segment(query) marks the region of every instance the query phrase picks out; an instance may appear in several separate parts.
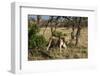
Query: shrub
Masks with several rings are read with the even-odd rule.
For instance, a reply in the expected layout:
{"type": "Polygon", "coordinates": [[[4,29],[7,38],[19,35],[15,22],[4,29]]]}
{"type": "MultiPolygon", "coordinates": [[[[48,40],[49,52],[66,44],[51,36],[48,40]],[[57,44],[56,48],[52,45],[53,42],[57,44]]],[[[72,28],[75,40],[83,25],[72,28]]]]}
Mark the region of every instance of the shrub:
{"type": "Polygon", "coordinates": [[[63,33],[58,31],[54,31],[53,34],[53,36],[57,37],[66,36],[68,35],[65,33],[63,33]]]}
{"type": "Polygon", "coordinates": [[[46,46],[47,44],[47,42],[45,38],[41,35],[34,35],[30,38],[29,43],[29,47],[32,48],[42,48],[46,46]]]}
{"type": "Polygon", "coordinates": [[[67,36],[67,34],[65,33],[62,35],[67,36]]]}
{"type": "Polygon", "coordinates": [[[59,37],[63,36],[62,32],[54,31],[53,34],[54,35],[52,36],[59,37]]]}
{"type": "Polygon", "coordinates": [[[28,34],[29,38],[34,35],[35,35],[40,31],[39,27],[35,24],[30,24],[29,26],[31,27],[28,27],[28,34]]]}
{"type": "Polygon", "coordinates": [[[39,31],[40,31],[39,27],[35,24],[33,24],[33,25],[29,27],[28,32],[28,47],[31,48],[44,48],[46,46],[47,42],[43,35],[38,35],[39,31]]]}

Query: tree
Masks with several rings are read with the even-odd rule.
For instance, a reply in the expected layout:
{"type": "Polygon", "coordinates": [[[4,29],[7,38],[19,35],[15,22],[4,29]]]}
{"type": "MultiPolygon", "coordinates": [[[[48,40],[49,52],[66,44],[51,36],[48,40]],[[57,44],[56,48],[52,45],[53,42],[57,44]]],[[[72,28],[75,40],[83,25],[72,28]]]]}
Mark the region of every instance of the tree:
{"type": "Polygon", "coordinates": [[[79,42],[80,33],[81,29],[81,25],[82,17],[79,17],[79,22],[77,28],[76,37],[76,41],[75,46],[77,46],[79,42]]]}
{"type": "Polygon", "coordinates": [[[40,23],[41,16],[39,15],[37,15],[37,25],[41,24],[40,23]]]}

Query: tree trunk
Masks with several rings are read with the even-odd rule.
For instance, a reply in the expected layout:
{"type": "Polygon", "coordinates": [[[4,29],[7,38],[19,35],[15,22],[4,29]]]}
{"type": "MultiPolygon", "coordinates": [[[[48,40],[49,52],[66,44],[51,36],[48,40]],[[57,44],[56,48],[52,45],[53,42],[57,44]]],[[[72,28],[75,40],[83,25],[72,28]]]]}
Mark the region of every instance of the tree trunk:
{"type": "Polygon", "coordinates": [[[82,18],[80,16],[79,23],[77,28],[76,37],[76,41],[75,45],[76,47],[79,43],[79,40],[81,28],[81,20],[82,18]]]}
{"type": "Polygon", "coordinates": [[[39,15],[37,15],[37,25],[41,24],[40,23],[41,16],[39,15]]]}
{"type": "Polygon", "coordinates": [[[71,37],[72,41],[74,38],[74,34],[75,26],[74,23],[72,27],[71,37]]]}
{"type": "Polygon", "coordinates": [[[78,27],[76,35],[76,41],[75,46],[77,46],[79,42],[80,32],[81,31],[80,27],[78,27]]]}

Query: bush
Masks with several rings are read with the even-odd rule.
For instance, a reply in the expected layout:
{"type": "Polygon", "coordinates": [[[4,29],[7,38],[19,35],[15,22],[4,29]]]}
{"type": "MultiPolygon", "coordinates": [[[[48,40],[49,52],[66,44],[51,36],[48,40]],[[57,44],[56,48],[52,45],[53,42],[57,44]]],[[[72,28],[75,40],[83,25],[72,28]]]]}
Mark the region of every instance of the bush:
{"type": "Polygon", "coordinates": [[[54,31],[53,34],[53,36],[57,37],[61,37],[63,35],[62,32],[54,31]]]}
{"type": "Polygon", "coordinates": [[[42,48],[46,46],[47,44],[47,42],[45,38],[41,35],[34,35],[30,38],[29,43],[29,48],[42,48]]]}
{"type": "Polygon", "coordinates": [[[31,27],[28,27],[28,34],[29,38],[34,35],[35,35],[40,31],[39,27],[35,24],[30,24],[32,25],[28,25],[31,27]]]}
{"type": "Polygon", "coordinates": [[[33,24],[33,25],[29,27],[28,32],[28,47],[31,48],[44,48],[46,46],[47,42],[43,35],[38,35],[39,31],[40,31],[39,27],[35,24],[33,24]]]}
{"type": "Polygon", "coordinates": [[[67,34],[65,33],[62,35],[67,36],[67,34]]]}
{"type": "Polygon", "coordinates": [[[63,33],[58,31],[54,31],[53,34],[53,36],[57,37],[66,36],[68,35],[65,33],[63,33]]]}

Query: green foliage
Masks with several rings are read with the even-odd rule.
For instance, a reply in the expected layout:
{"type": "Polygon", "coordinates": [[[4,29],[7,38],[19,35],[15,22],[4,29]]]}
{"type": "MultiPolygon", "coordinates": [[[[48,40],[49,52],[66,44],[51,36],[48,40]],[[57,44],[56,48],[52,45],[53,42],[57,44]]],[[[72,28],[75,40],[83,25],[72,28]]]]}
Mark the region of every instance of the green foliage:
{"type": "Polygon", "coordinates": [[[45,38],[41,35],[32,35],[30,39],[29,40],[29,48],[42,48],[46,46],[47,42],[45,38]]]}
{"type": "Polygon", "coordinates": [[[35,24],[31,24],[29,25],[30,27],[28,29],[28,36],[30,37],[37,34],[40,30],[38,26],[35,24]]]}
{"type": "Polygon", "coordinates": [[[63,33],[58,31],[54,31],[53,34],[53,36],[57,37],[66,36],[68,35],[65,33],[63,33]]]}
{"type": "Polygon", "coordinates": [[[61,37],[63,35],[62,32],[54,31],[53,34],[53,36],[57,37],[61,37]]]}
{"type": "Polygon", "coordinates": [[[29,48],[42,48],[46,46],[47,42],[43,35],[38,35],[39,31],[40,31],[39,27],[35,24],[34,24],[29,28],[28,33],[28,38],[29,36],[28,42],[29,48]]]}
{"type": "Polygon", "coordinates": [[[62,35],[67,36],[67,34],[65,33],[62,35]]]}

